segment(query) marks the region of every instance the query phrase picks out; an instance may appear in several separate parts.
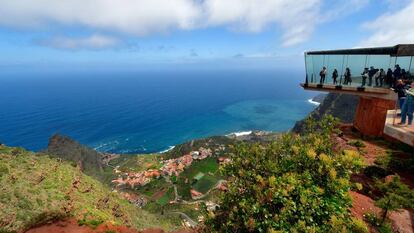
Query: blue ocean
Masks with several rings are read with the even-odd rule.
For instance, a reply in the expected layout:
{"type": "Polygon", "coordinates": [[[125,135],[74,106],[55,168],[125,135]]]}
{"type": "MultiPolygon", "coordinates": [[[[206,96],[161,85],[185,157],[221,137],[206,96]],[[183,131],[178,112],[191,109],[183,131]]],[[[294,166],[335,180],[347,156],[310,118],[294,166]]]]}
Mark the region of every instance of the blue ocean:
{"type": "Polygon", "coordinates": [[[296,121],[305,116],[316,107],[307,101],[317,93],[305,92],[299,85],[303,78],[303,72],[272,70],[244,70],[214,71],[198,70],[176,71],[167,70],[161,71],[109,72],[56,72],[18,73],[3,74],[0,79],[0,142],[12,146],[21,146],[27,149],[36,151],[46,148],[50,136],[56,133],[67,135],[82,143],[104,152],[127,153],[149,153],[165,150],[174,145],[193,139],[214,135],[223,135],[235,132],[258,130],[283,132],[291,129],[296,121]]]}

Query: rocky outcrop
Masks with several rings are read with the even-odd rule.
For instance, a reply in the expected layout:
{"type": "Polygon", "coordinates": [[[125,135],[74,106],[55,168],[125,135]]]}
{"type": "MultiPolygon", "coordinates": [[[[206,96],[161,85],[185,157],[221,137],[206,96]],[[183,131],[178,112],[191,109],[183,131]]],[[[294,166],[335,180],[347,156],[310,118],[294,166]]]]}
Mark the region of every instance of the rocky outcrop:
{"type": "Polygon", "coordinates": [[[87,147],[72,139],[67,136],[65,136],[58,134],[54,134],[49,140],[48,147],[45,152],[51,156],[60,158],[69,161],[76,163],[81,169],[84,172],[92,175],[103,171],[103,167],[102,160],[103,155],[96,151],[91,148],[87,147]]]}
{"type": "MultiPolygon", "coordinates": [[[[358,104],[359,98],[358,96],[344,94],[330,93],[324,98],[323,102],[314,110],[310,113],[308,117],[312,117],[317,120],[321,119],[324,114],[330,114],[340,119],[341,122],[346,123],[352,123],[354,119],[356,110],[358,104]]],[[[294,132],[299,133],[303,130],[305,119],[304,120],[298,121],[295,125],[292,130],[294,132]]]]}

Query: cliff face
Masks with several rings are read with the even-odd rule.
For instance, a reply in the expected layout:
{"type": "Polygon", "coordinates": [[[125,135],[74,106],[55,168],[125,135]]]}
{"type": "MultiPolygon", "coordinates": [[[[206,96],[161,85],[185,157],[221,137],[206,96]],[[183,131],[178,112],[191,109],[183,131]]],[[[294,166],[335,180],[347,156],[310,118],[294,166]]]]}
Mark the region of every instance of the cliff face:
{"type": "MultiPolygon", "coordinates": [[[[330,114],[340,119],[341,122],[346,123],[352,123],[354,119],[355,114],[359,99],[358,96],[343,94],[329,93],[324,99],[322,103],[313,111],[309,115],[308,117],[312,117],[317,120],[321,119],[324,114],[330,114]]],[[[302,131],[304,126],[305,118],[304,120],[298,121],[293,128],[292,131],[298,133],[302,131]]]]}
{"type": "Polygon", "coordinates": [[[55,134],[49,140],[48,147],[45,153],[49,154],[55,157],[74,162],[81,167],[81,170],[90,175],[98,172],[98,173],[103,171],[102,160],[102,154],[92,149],[82,145],[78,142],[66,136],[55,134]]]}

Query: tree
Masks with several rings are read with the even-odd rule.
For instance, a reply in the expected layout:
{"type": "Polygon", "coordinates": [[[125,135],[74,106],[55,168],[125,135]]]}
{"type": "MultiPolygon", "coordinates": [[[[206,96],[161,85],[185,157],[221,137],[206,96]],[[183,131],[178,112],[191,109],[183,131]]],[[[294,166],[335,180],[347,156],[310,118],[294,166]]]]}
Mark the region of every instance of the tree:
{"type": "Polygon", "coordinates": [[[251,146],[243,144],[236,146],[232,158],[232,162],[224,167],[223,174],[229,178],[228,191],[222,194],[219,203],[220,207],[215,210],[206,213],[206,231],[211,232],[329,232],[333,230],[347,230],[352,223],[348,209],[351,205],[351,199],[348,193],[350,189],[350,174],[362,167],[363,163],[357,151],[345,151],[341,153],[334,152],[331,137],[335,129],[336,122],[333,117],[324,117],[320,122],[312,121],[305,134],[301,136],[288,133],[278,140],[269,145],[256,144],[251,146]]]}
{"type": "Polygon", "coordinates": [[[381,199],[380,197],[375,203],[375,205],[383,210],[381,223],[384,223],[387,217],[389,211],[391,211],[406,208],[414,208],[414,192],[405,184],[401,183],[399,175],[395,175],[389,180],[385,179],[385,182],[377,181],[376,184],[377,189],[382,193],[381,199]]]}

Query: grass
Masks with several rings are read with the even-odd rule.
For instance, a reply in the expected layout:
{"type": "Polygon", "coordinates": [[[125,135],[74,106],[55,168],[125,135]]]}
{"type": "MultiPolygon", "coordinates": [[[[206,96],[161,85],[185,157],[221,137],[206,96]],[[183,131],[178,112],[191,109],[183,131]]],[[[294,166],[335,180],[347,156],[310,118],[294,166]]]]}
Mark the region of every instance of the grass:
{"type": "Polygon", "coordinates": [[[169,188],[167,192],[165,192],[163,196],[159,199],[155,201],[160,205],[163,206],[167,204],[172,200],[174,199],[174,190],[173,188],[169,188]]]}
{"type": "Polygon", "coordinates": [[[219,180],[217,177],[209,175],[205,175],[205,176],[195,183],[193,186],[194,189],[202,193],[206,193],[209,190],[214,187],[214,186],[219,180]]]}
{"type": "MultiPolygon", "coordinates": [[[[193,164],[183,172],[180,175],[177,182],[177,187],[179,195],[185,200],[190,200],[191,198],[190,189],[191,191],[191,183],[195,176],[201,172],[205,174],[205,176],[210,175],[208,176],[213,176],[218,177],[215,179],[219,179],[220,177],[218,174],[219,165],[216,158],[210,157],[203,160],[193,162],[193,164]],[[188,182],[186,183],[186,179],[188,182]]],[[[204,184],[205,185],[199,185],[204,187],[208,185],[204,184]]],[[[211,179],[210,177],[206,179],[211,179]]],[[[203,190],[205,188],[200,188],[203,190]]]]}
{"type": "Polygon", "coordinates": [[[180,175],[180,177],[187,178],[191,181],[199,172],[206,174],[212,173],[213,174],[217,173],[218,169],[219,169],[219,165],[216,159],[217,158],[210,157],[203,160],[193,162],[193,164],[183,172],[180,175]]]}
{"type": "Polygon", "coordinates": [[[159,227],[170,230],[172,226],[168,220],[137,208],[125,200],[121,199],[117,193],[113,193],[110,189],[95,179],[84,174],[70,163],[43,155],[34,154],[25,150],[0,146],[0,162],[1,166],[0,187],[0,232],[18,232],[26,230],[35,225],[41,224],[51,220],[64,218],[70,216],[86,224],[96,225],[101,222],[110,222],[121,225],[129,225],[138,229],[154,227],[159,227]]]}
{"type": "Polygon", "coordinates": [[[149,154],[147,155],[137,155],[129,156],[126,160],[125,158],[121,158],[111,163],[111,165],[116,166],[116,165],[120,166],[119,170],[123,172],[137,172],[144,171],[150,169],[157,169],[161,167],[159,160],[160,155],[158,154],[149,154]]]}
{"type": "Polygon", "coordinates": [[[155,194],[157,192],[161,190],[163,190],[169,187],[170,185],[170,184],[166,182],[164,178],[159,178],[161,179],[154,179],[143,187],[138,187],[140,188],[136,190],[138,193],[143,194],[149,198],[155,194]]]}

